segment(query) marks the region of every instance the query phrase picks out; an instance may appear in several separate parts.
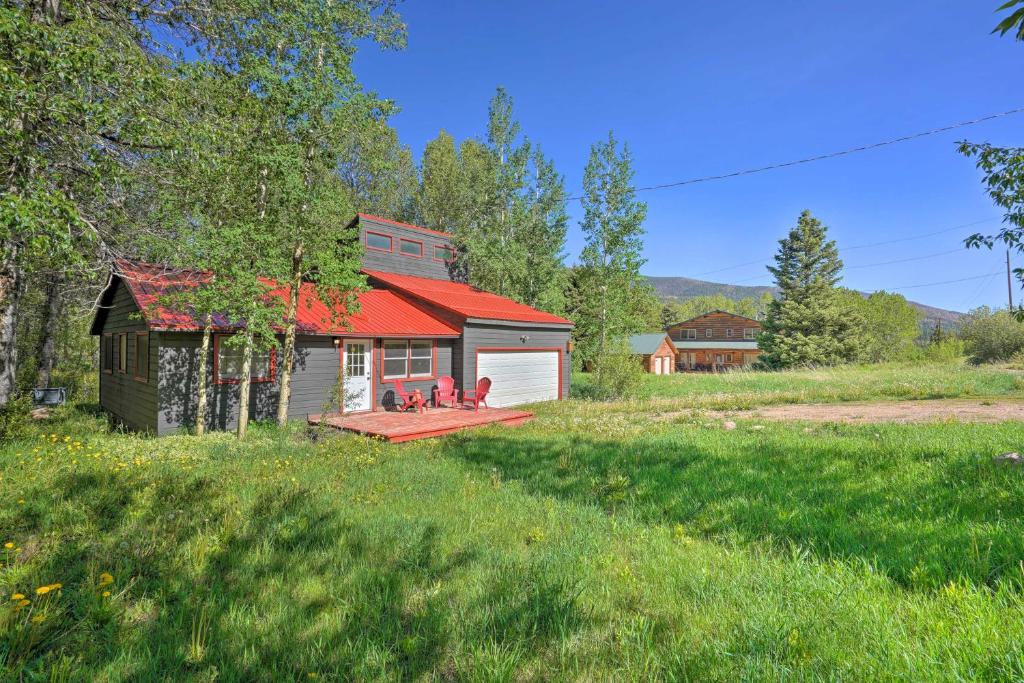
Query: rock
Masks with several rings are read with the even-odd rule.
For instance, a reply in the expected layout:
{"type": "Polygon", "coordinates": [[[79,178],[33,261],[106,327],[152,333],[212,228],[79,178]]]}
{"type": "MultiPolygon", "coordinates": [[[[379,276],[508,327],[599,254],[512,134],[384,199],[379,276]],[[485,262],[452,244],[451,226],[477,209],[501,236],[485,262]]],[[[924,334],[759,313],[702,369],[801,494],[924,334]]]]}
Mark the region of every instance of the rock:
{"type": "Polygon", "coordinates": [[[51,415],[51,411],[49,407],[38,407],[40,408],[33,409],[30,413],[30,417],[35,420],[41,420],[48,419],[51,415]]]}
{"type": "Polygon", "coordinates": [[[735,430],[737,426],[735,422],[733,421],[725,421],[722,426],[726,430],[735,430]]]}
{"type": "Polygon", "coordinates": [[[765,425],[753,425],[752,427],[751,425],[751,430],[755,431],[759,431],[765,429],[765,425]]]}
{"type": "Polygon", "coordinates": [[[1016,452],[1010,452],[1002,454],[993,457],[992,460],[997,463],[1012,465],[1019,465],[1024,464],[1024,458],[1016,452]]]}

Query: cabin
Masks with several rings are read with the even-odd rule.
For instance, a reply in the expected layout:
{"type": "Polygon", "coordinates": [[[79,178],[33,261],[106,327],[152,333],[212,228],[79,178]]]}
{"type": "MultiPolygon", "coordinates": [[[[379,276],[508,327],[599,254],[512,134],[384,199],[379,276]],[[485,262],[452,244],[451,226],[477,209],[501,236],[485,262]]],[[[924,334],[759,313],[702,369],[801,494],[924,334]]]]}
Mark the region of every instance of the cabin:
{"type": "Polygon", "coordinates": [[[756,320],[724,311],[716,310],[670,326],[665,331],[678,350],[677,368],[683,371],[714,371],[739,368],[752,365],[760,354],[757,339],[762,329],[761,323],[756,320]]]}
{"type": "MultiPolygon", "coordinates": [[[[396,405],[395,380],[429,398],[439,376],[452,376],[459,390],[474,389],[479,378],[489,377],[493,384],[486,404],[496,408],[564,398],[569,392],[571,321],[470,286],[454,266],[455,247],[449,234],[361,213],[354,219],[364,250],[362,265],[370,290],[358,294],[359,311],[347,316],[344,326],[334,326],[330,309],[311,284],[301,285],[289,412],[295,420],[330,411],[352,412],[389,410],[396,405]]],[[[208,274],[131,261],[119,261],[113,269],[90,329],[100,340],[100,405],[115,421],[128,428],[163,435],[191,428],[195,424],[201,325],[189,313],[162,308],[162,296],[184,287],[201,286],[208,274]]],[[[214,333],[207,361],[207,428],[229,430],[237,424],[241,350],[226,342],[241,326],[215,314],[214,333]]],[[[252,362],[249,409],[250,420],[270,419],[276,415],[280,385],[279,347],[257,353],[252,362]]],[[[288,287],[272,289],[268,296],[288,297],[288,287]]]]}
{"type": "Polygon", "coordinates": [[[639,357],[645,372],[660,375],[673,374],[676,364],[677,350],[669,336],[662,332],[633,335],[629,339],[631,353],[639,357]]]}

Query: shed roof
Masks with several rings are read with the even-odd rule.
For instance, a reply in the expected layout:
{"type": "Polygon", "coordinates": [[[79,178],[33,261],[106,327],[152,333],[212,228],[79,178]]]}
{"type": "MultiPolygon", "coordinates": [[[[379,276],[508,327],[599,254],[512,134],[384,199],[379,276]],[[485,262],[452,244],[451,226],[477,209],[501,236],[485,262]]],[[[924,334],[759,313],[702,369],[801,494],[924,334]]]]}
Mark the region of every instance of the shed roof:
{"type": "MultiPolygon", "coordinates": [[[[333,322],[331,305],[320,297],[314,284],[305,283],[300,287],[297,323],[298,333],[314,335],[456,337],[462,332],[458,327],[429,313],[392,291],[376,289],[358,293],[359,311],[346,316],[342,325],[333,322]]],[[[101,308],[93,325],[92,334],[98,334],[109,302],[108,298],[117,282],[123,282],[142,313],[148,327],[155,331],[199,331],[200,324],[190,312],[174,311],[158,304],[160,297],[208,282],[210,275],[201,271],[178,269],[152,264],[121,260],[101,301],[101,308]]],[[[241,326],[223,314],[215,314],[212,319],[215,329],[235,329],[241,326]]],[[[268,296],[286,299],[290,286],[269,289],[268,296]]],[[[272,287],[274,283],[266,279],[267,284],[272,287]]]]}
{"type": "Polygon", "coordinates": [[[670,338],[663,332],[632,335],[629,339],[632,354],[643,355],[651,355],[657,352],[662,343],[668,340],[671,349],[674,345],[670,338]]]}
{"type": "Polygon", "coordinates": [[[364,271],[372,279],[387,287],[417,298],[466,319],[475,319],[565,325],[573,325],[572,321],[534,308],[462,283],[377,271],[364,271]]]}

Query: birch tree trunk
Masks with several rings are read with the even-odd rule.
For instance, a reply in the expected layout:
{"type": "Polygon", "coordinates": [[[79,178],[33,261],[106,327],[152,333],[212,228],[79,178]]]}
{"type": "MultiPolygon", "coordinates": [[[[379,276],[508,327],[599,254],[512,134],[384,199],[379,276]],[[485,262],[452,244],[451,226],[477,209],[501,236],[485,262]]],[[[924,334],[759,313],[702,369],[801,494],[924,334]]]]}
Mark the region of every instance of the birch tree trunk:
{"type": "Polygon", "coordinates": [[[0,405],[4,405],[13,398],[16,388],[17,348],[16,344],[17,326],[17,318],[25,286],[24,275],[18,262],[18,245],[12,242],[4,245],[4,259],[0,268],[0,405]]]}
{"type": "Polygon", "coordinates": [[[240,381],[239,382],[239,410],[237,424],[237,436],[240,440],[246,437],[249,416],[249,411],[251,379],[251,370],[253,350],[253,333],[247,329],[243,334],[243,356],[240,381]]]}
{"type": "Polygon", "coordinates": [[[283,361],[281,365],[281,379],[277,415],[277,423],[279,427],[284,427],[288,421],[292,374],[294,359],[299,293],[302,282],[302,269],[304,254],[304,248],[301,241],[295,244],[292,256],[290,290],[286,313],[286,326],[283,353],[283,361]]]}
{"type": "Polygon", "coordinates": [[[208,381],[207,376],[208,359],[212,334],[212,316],[206,315],[203,322],[203,332],[200,346],[198,366],[197,405],[195,423],[195,432],[197,436],[202,436],[205,432],[208,381]]]}
{"type": "Polygon", "coordinates": [[[60,279],[56,279],[48,285],[46,292],[46,315],[37,352],[39,363],[36,382],[36,386],[42,388],[48,388],[50,383],[56,355],[56,338],[63,306],[62,294],[61,290],[63,283],[60,279]]]}

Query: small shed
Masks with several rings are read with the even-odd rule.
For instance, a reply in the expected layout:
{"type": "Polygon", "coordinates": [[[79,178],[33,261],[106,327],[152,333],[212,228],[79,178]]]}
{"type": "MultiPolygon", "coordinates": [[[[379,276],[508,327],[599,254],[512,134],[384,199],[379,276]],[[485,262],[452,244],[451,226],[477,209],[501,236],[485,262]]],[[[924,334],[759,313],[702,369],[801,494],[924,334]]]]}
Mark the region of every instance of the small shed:
{"type": "Polygon", "coordinates": [[[630,337],[629,341],[632,353],[641,357],[643,366],[646,372],[660,375],[673,373],[675,369],[677,350],[670,337],[664,332],[657,332],[634,335],[630,337]]]}

